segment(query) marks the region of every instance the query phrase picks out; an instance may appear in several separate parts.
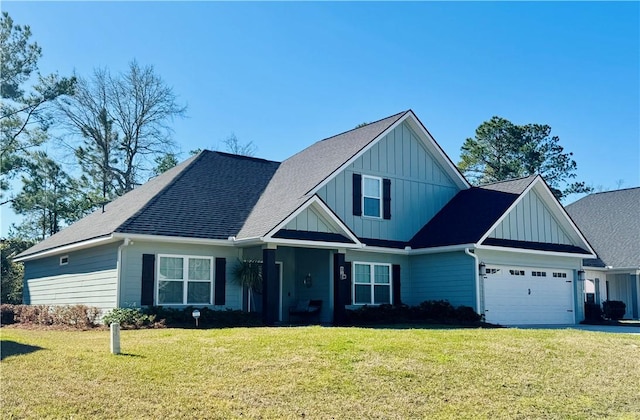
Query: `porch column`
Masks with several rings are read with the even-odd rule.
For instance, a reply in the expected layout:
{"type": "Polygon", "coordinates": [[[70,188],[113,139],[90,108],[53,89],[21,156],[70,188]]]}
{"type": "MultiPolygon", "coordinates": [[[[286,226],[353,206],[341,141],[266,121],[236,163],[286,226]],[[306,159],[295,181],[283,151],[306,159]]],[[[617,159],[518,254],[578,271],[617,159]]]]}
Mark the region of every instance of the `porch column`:
{"type": "Polygon", "coordinates": [[[345,324],[346,318],[346,314],[345,305],[350,304],[349,299],[350,281],[347,274],[347,270],[345,266],[345,254],[339,252],[334,254],[333,265],[334,297],[334,305],[333,323],[337,325],[345,324]]]}
{"type": "Polygon", "coordinates": [[[276,250],[274,249],[265,249],[263,251],[263,263],[262,271],[263,291],[262,295],[263,299],[262,318],[265,325],[273,325],[278,321],[279,303],[279,286],[275,256],[276,250]]]}

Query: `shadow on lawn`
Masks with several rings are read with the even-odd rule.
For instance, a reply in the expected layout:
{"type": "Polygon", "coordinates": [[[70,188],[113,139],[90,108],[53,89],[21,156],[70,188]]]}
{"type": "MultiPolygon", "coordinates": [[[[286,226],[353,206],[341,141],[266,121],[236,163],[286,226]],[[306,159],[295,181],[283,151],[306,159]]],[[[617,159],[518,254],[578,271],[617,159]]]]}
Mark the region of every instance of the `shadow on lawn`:
{"type": "Polygon", "coordinates": [[[41,347],[28,345],[8,340],[1,340],[0,345],[0,360],[3,360],[8,357],[12,356],[23,355],[31,353],[40,350],[45,349],[41,347]]]}

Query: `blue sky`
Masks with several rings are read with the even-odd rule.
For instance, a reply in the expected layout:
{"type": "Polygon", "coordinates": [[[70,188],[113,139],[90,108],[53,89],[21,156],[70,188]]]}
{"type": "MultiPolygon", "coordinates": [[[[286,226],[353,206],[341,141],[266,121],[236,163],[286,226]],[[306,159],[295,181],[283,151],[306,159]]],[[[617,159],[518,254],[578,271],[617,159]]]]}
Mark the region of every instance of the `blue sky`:
{"type": "MultiPolygon", "coordinates": [[[[255,142],[258,157],[281,161],[315,141],[407,109],[412,108],[452,160],[457,163],[462,143],[484,121],[496,114],[518,124],[548,123],[578,164],[578,179],[597,188],[614,189],[620,179],[623,187],[640,186],[640,2],[549,2],[519,3],[491,2],[378,2],[328,3],[294,2],[265,3],[197,2],[3,2],[3,7],[17,23],[31,25],[34,40],[42,46],[41,72],[89,76],[95,67],[106,67],[115,72],[124,70],[133,58],[143,65],[151,65],[188,107],[187,118],[174,122],[175,138],[185,158],[192,148],[221,148],[221,141],[233,132],[243,142],[255,142]]],[[[15,219],[3,205],[2,235],[15,219]]]]}

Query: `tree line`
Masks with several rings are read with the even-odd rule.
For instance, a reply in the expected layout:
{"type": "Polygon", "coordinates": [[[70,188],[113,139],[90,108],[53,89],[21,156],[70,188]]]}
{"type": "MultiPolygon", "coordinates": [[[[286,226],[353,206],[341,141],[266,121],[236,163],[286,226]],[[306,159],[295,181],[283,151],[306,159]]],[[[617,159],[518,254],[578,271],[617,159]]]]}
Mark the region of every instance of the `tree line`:
{"type": "MultiPolygon", "coordinates": [[[[96,69],[90,76],[41,74],[37,65],[43,50],[32,38],[30,26],[16,24],[7,12],[3,12],[0,21],[0,51],[2,55],[0,74],[0,205],[10,205],[23,221],[11,227],[9,237],[1,240],[2,270],[2,302],[17,301],[22,276],[20,267],[11,264],[10,258],[36,242],[50,236],[99,207],[179,163],[172,127],[174,121],[185,116],[186,106],[180,103],[172,88],[157,74],[152,66],[132,61],[124,72],[114,73],[107,68],[96,69]]],[[[577,166],[570,153],[564,151],[557,136],[551,136],[549,126],[536,124],[518,126],[503,118],[495,117],[479,126],[474,136],[464,142],[458,167],[474,185],[539,173],[543,175],[557,197],[561,199],[569,194],[589,192],[590,188],[581,182],[575,182],[577,166]]],[[[251,142],[244,144],[233,134],[222,142],[228,152],[253,156],[257,147],[251,142]]]]}

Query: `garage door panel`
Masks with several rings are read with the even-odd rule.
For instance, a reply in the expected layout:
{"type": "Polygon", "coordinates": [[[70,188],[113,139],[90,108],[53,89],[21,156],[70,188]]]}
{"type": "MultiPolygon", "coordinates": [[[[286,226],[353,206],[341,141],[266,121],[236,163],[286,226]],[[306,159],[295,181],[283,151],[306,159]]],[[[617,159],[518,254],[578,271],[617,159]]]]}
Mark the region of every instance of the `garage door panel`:
{"type": "Polygon", "coordinates": [[[573,289],[571,281],[567,281],[570,276],[570,271],[539,268],[514,268],[503,266],[488,267],[487,275],[484,281],[485,311],[485,317],[488,322],[503,324],[574,324],[573,303],[573,289]],[[565,277],[554,277],[553,272],[562,272],[565,277]]]}

